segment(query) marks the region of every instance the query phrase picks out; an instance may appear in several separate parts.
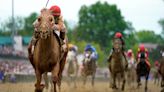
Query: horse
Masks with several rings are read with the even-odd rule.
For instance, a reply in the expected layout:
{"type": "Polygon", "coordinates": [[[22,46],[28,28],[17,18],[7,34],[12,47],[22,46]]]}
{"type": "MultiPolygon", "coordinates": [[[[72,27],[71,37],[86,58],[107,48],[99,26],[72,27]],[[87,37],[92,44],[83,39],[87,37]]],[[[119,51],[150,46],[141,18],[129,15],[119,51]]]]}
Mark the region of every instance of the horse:
{"type": "Polygon", "coordinates": [[[74,88],[78,87],[76,85],[76,80],[78,72],[78,64],[76,54],[76,52],[72,50],[69,50],[67,55],[65,68],[67,75],[69,79],[67,81],[68,85],[70,85],[70,82],[73,81],[74,83],[74,88]]]}
{"type": "Polygon", "coordinates": [[[157,66],[155,65],[154,69],[152,69],[153,76],[154,80],[154,84],[155,84],[159,85],[160,81],[160,75],[158,71],[159,70],[159,66],[157,66]]]}
{"type": "Polygon", "coordinates": [[[110,60],[109,65],[108,67],[111,75],[112,83],[112,87],[113,89],[117,89],[116,82],[118,75],[121,76],[122,80],[123,78],[122,83],[122,88],[120,89],[124,90],[125,83],[126,81],[125,77],[126,63],[125,59],[123,55],[121,40],[117,38],[113,39],[113,51],[111,57],[111,62],[110,60]]]}
{"type": "Polygon", "coordinates": [[[144,51],[142,54],[141,52],[141,57],[138,62],[136,71],[137,73],[137,78],[138,88],[141,84],[141,82],[140,77],[144,76],[145,78],[145,92],[147,92],[147,86],[148,80],[150,69],[150,68],[146,63],[146,59],[144,51]]]}
{"type": "Polygon", "coordinates": [[[86,84],[87,76],[90,76],[90,74],[92,78],[91,83],[91,85],[94,86],[94,82],[97,65],[96,67],[96,60],[91,58],[92,51],[91,53],[91,51],[87,51],[84,55],[85,55],[83,61],[82,60],[83,66],[83,67],[81,71],[81,73],[83,80],[83,85],[85,85],[86,84]]]}
{"type": "Polygon", "coordinates": [[[127,83],[128,83],[130,88],[134,88],[136,80],[136,75],[137,77],[136,70],[136,62],[133,56],[129,57],[127,57],[128,63],[127,73],[127,77],[126,80],[127,78],[127,83]]]}
{"type": "Polygon", "coordinates": [[[161,86],[163,89],[160,91],[163,92],[164,92],[164,88],[163,88],[164,86],[164,53],[163,51],[163,55],[162,58],[158,61],[160,62],[159,73],[160,74],[162,79],[161,82],[161,86]]]}
{"type": "MultiPolygon", "coordinates": [[[[41,10],[41,13],[37,19],[38,23],[39,21],[38,30],[38,40],[35,47],[33,54],[33,61],[30,61],[35,71],[36,80],[35,87],[35,92],[42,92],[45,85],[41,84],[42,76],[45,73],[51,72],[52,74],[51,76],[54,88],[54,92],[58,91],[56,89],[57,83],[60,91],[61,81],[62,76],[62,72],[64,68],[67,52],[63,53],[61,49],[60,39],[57,34],[54,33],[54,29],[53,26],[55,22],[54,23],[54,18],[50,11],[50,10],[47,9],[45,8],[41,10]]],[[[47,80],[49,79],[44,79],[47,80]]]]}

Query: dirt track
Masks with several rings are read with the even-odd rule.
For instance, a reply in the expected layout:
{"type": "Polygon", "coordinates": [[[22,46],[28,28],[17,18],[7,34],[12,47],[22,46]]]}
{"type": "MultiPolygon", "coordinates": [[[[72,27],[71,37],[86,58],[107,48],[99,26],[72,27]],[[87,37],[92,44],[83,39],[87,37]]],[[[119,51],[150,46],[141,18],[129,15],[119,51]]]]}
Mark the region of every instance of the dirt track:
{"type": "MultiPolygon", "coordinates": [[[[77,88],[75,90],[73,87],[73,85],[72,85],[69,87],[66,82],[64,82],[62,83],[61,92],[122,92],[119,90],[115,90],[113,91],[110,87],[109,89],[109,84],[108,82],[96,81],[95,85],[93,88],[89,82],[86,82],[88,83],[84,86],[86,87],[82,86],[82,82],[78,82],[77,84],[77,88]]],[[[30,82],[31,83],[20,83],[12,84],[10,83],[0,84],[0,92],[34,92],[34,83],[30,82]]],[[[148,87],[148,92],[160,92],[160,86],[155,85],[151,82],[149,82],[148,87]]],[[[143,86],[139,88],[141,89],[129,89],[127,86],[127,84],[124,92],[144,92],[144,85],[141,85],[143,86]]],[[[46,91],[46,90],[43,92],[48,92],[50,91],[46,91]]]]}

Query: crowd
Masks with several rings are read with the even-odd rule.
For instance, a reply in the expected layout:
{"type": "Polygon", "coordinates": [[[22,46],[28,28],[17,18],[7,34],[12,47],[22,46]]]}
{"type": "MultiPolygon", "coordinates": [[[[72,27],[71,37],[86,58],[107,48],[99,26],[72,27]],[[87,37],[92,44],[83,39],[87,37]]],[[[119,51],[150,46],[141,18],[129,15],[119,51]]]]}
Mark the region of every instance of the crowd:
{"type": "Polygon", "coordinates": [[[0,46],[0,56],[11,56],[24,57],[26,56],[24,52],[22,51],[15,51],[13,47],[9,46],[0,46]]]}
{"type": "Polygon", "coordinates": [[[9,61],[5,60],[7,61],[0,61],[0,70],[4,72],[6,74],[13,74],[11,73],[20,74],[34,74],[33,68],[32,68],[31,64],[27,61],[19,60],[21,61],[15,61],[11,60],[13,61],[9,61]]]}

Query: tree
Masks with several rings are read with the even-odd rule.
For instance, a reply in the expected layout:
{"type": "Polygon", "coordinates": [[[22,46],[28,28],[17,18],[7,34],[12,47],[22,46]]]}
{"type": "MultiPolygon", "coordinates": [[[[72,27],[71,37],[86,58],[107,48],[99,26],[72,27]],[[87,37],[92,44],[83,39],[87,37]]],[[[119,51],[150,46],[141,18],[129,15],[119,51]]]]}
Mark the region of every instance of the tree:
{"type": "MultiPolygon", "coordinates": [[[[12,19],[10,16],[9,18],[2,23],[1,22],[0,35],[10,36],[13,30],[12,31],[13,27],[13,24],[12,19]]],[[[18,16],[16,17],[15,18],[15,23],[14,21],[15,25],[14,23],[15,28],[15,32],[16,31],[22,30],[24,25],[24,21],[22,17],[18,16]]]]}
{"type": "Polygon", "coordinates": [[[163,43],[163,39],[162,39],[161,35],[155,34],[154,31],[148,30],[142,30],[136,33],[136,34],[138,38],[141,43],[157,43],[155,44],[163,43]]]}
{"type": "Polygon", "coordinates": [[[162,33],[164,37],[164,19],[161,19],[157,22],[160,24],[162,28],[162,33]]]}
{"type": "MultiPolygon", "coordinates": [[[[31,36],[33,34],[34,28],[33,28],[33,25],[32,25],[33,23],[37,18],[38,17],[38,14],[34,12],[34,13],[32,13],[27,17],[24,20],[25,20],[24,29],[23,31],[26,31],[24,32],[25,33],[25,35],[31,36]]],[[[23,32],[22,33],[23,33],[23,32]]]]}
{"type": "Polygon", "coordinates": [[[87,5],[82,6],[79,12],[79,22],[77,29],[75,33],[76,33],[77,39],[79,41],[84,40],[90,42],[95,42],[101,45],[101,47],[105,47],[103,48],[109,47],[111,43],[110,42],[115,32],[120,32],[124,34],[125,29],[129,28],[128,27],[127,24],[124,19],[122,15],[121,16],[121,11],[119,9],[118,10],[116,5],[109,5],[107,2],[103,3],[102,3],[98,1],[98,2],[90,6],[85,6],[87,5]]]}

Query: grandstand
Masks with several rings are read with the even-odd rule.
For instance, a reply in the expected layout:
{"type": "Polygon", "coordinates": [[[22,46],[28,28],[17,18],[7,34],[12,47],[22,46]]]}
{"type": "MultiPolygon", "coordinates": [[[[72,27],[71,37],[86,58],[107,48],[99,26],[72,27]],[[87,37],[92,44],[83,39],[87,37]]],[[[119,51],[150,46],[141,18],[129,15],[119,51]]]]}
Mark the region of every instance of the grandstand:
{"type": "Polygon", "coordinates": [[[27,59],[27,47],[29,42],[31,38],[32,37],[26,37],[28,36],[24,37],[20,36],[15,37],[14,41],[13,43],[13,41],[12,37],[8,36],[0,36],[0,58],[22,58],[27,59]],[[14,42],[16,41],[18,41],[19,44],[17,44],[17,42],[14,42]],[[15,46],[12,45],[15,44],[15,46]]]}

